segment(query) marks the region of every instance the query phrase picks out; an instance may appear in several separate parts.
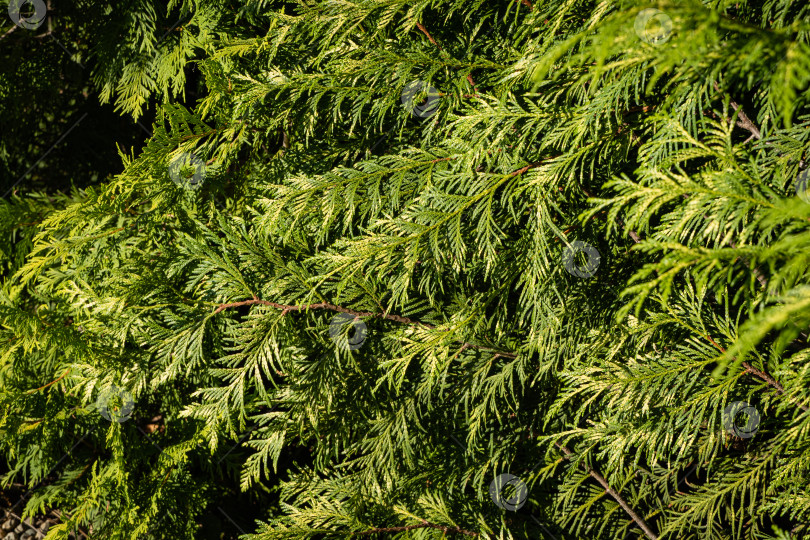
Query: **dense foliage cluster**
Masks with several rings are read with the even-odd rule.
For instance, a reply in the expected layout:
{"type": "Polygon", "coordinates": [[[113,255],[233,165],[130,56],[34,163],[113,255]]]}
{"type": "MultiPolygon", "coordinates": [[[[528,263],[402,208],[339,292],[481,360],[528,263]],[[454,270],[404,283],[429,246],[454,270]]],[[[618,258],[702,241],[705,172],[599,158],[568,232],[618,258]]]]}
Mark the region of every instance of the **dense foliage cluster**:
{"type": "MultiPolygon", "coordinates": [[[[92,186],[15,195],[0,206],[0,407],[0,451],[9,466],[3,483],[26,483],[25,513],[60,507],[65,519],[48,533],[49,540],[80,530],[96,538],[195,538],[206,533],[197,524],[212,514],[233,521],[224,501],[240,500],[258,510],[239,526],[245,540],[304,538],[567,538],[789,539],[810,533],[810,367],[807,343],[810,320],[810,197],[805,170],[810,139],[810,5],[800,1],[733,2],[661,1],[652,6],[620,1],[450,0],[140,0],[66,7],[65,45],[86,64],[87,84],[129,121],[153,117],[144,146],[120,143],[119,173],[92,186]]],[[[41,29],[15,29],[0,45],[36,40],[41,29]]],[[[14,76],[3,70],[0,97],[13,94],[14,76]]],[[[50,31],[62,30],[57,10],[50,31]]]]}

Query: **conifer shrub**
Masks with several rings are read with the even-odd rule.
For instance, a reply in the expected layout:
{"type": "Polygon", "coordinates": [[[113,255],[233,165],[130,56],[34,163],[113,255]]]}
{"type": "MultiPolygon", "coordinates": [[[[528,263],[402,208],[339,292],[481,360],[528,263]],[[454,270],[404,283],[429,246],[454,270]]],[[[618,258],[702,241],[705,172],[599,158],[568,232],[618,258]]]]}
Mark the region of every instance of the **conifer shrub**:
{"type": "Polygon", "coordinates": [[[0,448],[9,468],[3,482],[24,482],[31,490],[20,504],[28,515],[58,506],[64,517],[46,538],[66,538],[77,529],[99,538],[196,538],[207,533],[197,525],[214,514],[232,520],[229,500],[260,508],[252,520],[239,526],[243,540],[350,538],[569,538],[800,539],[810,531],[810,367],[808,363],[810,206],[807,184],[810,7],[800,2],[604,2],[333,0],[135,3],[153,18],[185,17],[162,43],[163,30],[117,11],[118,28],[136,28],[119,48],[107,29],[94,38],[94,83],[121,113],[139,118],[151,103],[157,112],[142,151],[120,151],[123,173],[47,204],[40,193],[5,201],[0,306],[0,448]],[[183,94],[191,66],[201,75],[196,97],[183,94]],[[18,237],[25,212],[42,216],[18,237]]]}

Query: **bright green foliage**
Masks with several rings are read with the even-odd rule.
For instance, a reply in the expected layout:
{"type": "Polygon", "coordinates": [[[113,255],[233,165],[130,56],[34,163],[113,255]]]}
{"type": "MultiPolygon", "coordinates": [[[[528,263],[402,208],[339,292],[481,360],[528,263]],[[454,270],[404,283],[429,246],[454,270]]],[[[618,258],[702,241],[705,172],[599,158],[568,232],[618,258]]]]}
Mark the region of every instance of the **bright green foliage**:
{"type": "Polygon", "coordinates": [[[2,443],[15,477],[36,485],[80,435],[93,430],[95,450],[58,467],[59,479],[36,491],[26,509],[59,504],[70,517],[47,538],[63,538],[73,525],[93,526],[99,538],[143,538],[161,522],[168,537],[193,537],[192,521],[217,495],[211,466],[241,438],[250,453],[236,453],[241,490],[252,494],[272,489],[280,497],[245,539],[392,537],[584,538],[761,539],[801,538],[810,531],[810,370],[806,339],[810,320],[810,197],[795,187],[808,158],[810,114],[810,6],[800,2],[658,2],[654,28],[636,3],[324,0],[286,3],[248,0],[229,13],[224,2],[186,2],[195,23],[183,27],[181,46],[146,69],[128,55],[116,59],[124,76],[95,79],[126,113],[138,114],[148,98],[161,105],[148,146],[136,156],[122,152],[125,171],[44,220],[26,262],[5,280],[0,310],[2,443]],[[501,509],[489,495],[490,482],[507,471],[527,483],[529,501],[516,512],[501,509]],[[134,396],[133,421],[109,422],[94,408],[98,393],[114,383],[134,396]],[[722,420],[725,407],[744,400],[761,418],[753,438],[734,436],[722,420]],[[207,92],[194,104],[177,102],[182,66],[194,53],[207,92]],[[592,278],[566,271],[566,247],[590,244],[601,256],[592,278]],[[191,154],[205,164],[204,179],[192,186],[171,181],[169,164],[191,154]],[[434,115],[401,98],[414,80],[439,91],[434,115]],[[356,314],[367,328],[364,339],[334,335],[336,314],[356,314]],[[156,457],[136,422],[163,414],[166,432],[152,436],[164,451],[156,457]]]}

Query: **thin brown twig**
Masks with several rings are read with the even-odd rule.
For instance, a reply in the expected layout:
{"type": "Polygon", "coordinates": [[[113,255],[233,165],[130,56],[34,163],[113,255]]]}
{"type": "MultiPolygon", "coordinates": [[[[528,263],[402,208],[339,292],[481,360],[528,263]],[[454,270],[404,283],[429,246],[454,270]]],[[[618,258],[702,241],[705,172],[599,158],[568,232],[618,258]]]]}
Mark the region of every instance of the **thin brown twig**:
{"type": "Polygon", "coordinates": [[[423,34],[428,38],[430,42],[441,50],[443,50],[441,47],[431,35],[425,27],[419,22],[417,22],[416,25],[423,34]]]}
{"type": "MultiPolygon", "coordinates": [[[[753,367],[747,362],[742,362],[742,366],[745,368],[745,372],[752,374],[763,381],[776,390],[779,395],[785,395],[784,387],[769,374],[766,372],[753,367]]],[[[789,400],[801,409],[806,412],[809,410],[807,406],[788,397],[789,400]]]]}
{"type": "Polygon", "coordinates": [[[409,531],[416,529],[429,528],[441,530],[445,535],[448,533],[456,533],[468,536],[479,537],[478,533],[457,527],[449,527],[432,523],[425,521],[420,524],[396,527],[380,528],[374,528],[366,531],[351,533],[354,535],[367,535],[379,533],[392,533],[409,531]]]}
{"type": "MultiPolygon", "coordinates": [[[[327,309],[333,311],[350,314],[356,317],[369,317],[380,318],[406,324],[421,326],[430,329],[435,329],[437,326],[398,315],[388,313],[366,312],[354,310],[326,302],[301,305],[287,305],[260,299],[252,293],[252,299],[236,302],[232,302],[219,305],[213,313],[217,314],[227,309],[255,305],[263,305],[282,310],[282,317],[288,313],[313,309],[327,309]]],[[[517,354],[512,352],[500,351],[491,348],[464,342],[462,350],[466,348],[493,351],[499,356],[510,358],[516,358],[517,354]]],[[[507,175],[509,178],[520,175],[531,169],[538,167],[552,157],[538,162],[533,162],[507,175]]],[[[434,161],[444,161],[451,158],[443,158],[434,161]]]]}
{"type": "Polygon", "coordinates": [[[179,141],[183,141],[195,138],[201,138],[215,133],[222,130],[216,128],[200,134],[193,134],[180,137],[179,141]]]}
{"type": "MultiPolygon", "coordinates": [[[[730,99],[730,103],[734,111],[738,113],[736,125],[750,132],[755,139],[760,140],[762,137],[761,133],[757,125],[751,120],[737,103],[732,99],[730,99]]],[[[723,94],[723,92],[715,80],[713,83],[715,90],[723,94]]]]}
{"type": "MultiPolygon", "coordinates": [[[[15,513],[11,510],[4,510],[7,514],[17,519],[21,524],[25,524],[32,530],[36,531],[35,535],[38,540],[45,537],[42,531],[38,528],[33,526],[31,518],[25,518],[15,513]]],[[[40,514],[43,516],[42,519],[37,521],[44,521],[50,524],[58,521],[58,519],[46,517],[54,512],[52,510],[44,514],[40,514]]]]}
{"type": "MultiPolygon", "coordinates": [[[[612,489],[604,477],[597,471],[589,467],[583,463],[579,463],[586,469],[590,476],[594,478],[612,498],[614,498],[631,518],[651,540],[657,540],[658,536],[652,530],[649,526],[629,505],[616,491],[612,489]]],[[[565,454],[566,458],[570,460],[573,455],[571,450],[557,442],[553,443],[565,454]]]]}
{"type": "Polygon", "coordinates": [[[158,490],[162,489],[164,485],[168,479],[172,471],[176,468],[177,464],[173,464],[166,473],[158,489],[158,490]]]}
{"type": "MultiPolygon", "coordinates": [[[[743,361],[742,365],[744,369],[744,373],[749,373],[763,381],[776,390],[779,395],[784,395],[785,391],[783,385],[765,371],[761,370],[752,366],[750,363],[743,361]]],[[[723,353],[725,353],[726,349],[717,343],[712,337],[707,335],[706,337],[717,349],[723,353]]],[[[804,411],[806,412],[809,410],[807,406],[788,397],[789,400],[804,411]]]]}
{"type": "MultiPolygon", "coordinates": [[[[282,317],[291,312],[304,311],[314,309],[325,309],[342,313],[352,314],[356,317],[373,317],[411,325],[421,326],[430,329],[436,329],[435,325],[411,319],[410,318],[388,313],[368,312],[354,310],[326,302],[322,302],[302,305],[287,305],[260,299],[255,296],[251,299],[238,302],[234,302],[223,304],[216,308],[214,315],[226,309],[254,305],[263,305],[282,310],[282,317]]],[[[464,342],[463,347],[496,352],[498,355],[510,358],[516,358],[517,354],[512,352],[500,351],[491,348],[464,342]]]]}
{"type": "MultiPolygon", "coordinates": [[[[444,52],[444,50],[421,23],[417,22],[416,25],[419,30],[429,39],[429,41],[441,51],[444,52]]],[[[475,92],[474,96],[478,96],[478,90],[473,79],[469,73],[466,78],[473,88],[474,88],[475,92]]]]}
{"type": "Polygon", "coordinates": [[[284,314],[291,312],[308,310],[313,309],[327,309],[333,311],[350,314],[359,317],[373,317],[380,318],[408,324],[416,324],[424,326],[428,328],[436,328],[428,323],[422,323],[409,318],[391,314],[358,311],[325,302],[300,305],[287,305],[260,299],[254,296],[252,299],[238,302],[227,303],[221,305],[215,310],[215,314],[227,309],[251,305],[264,305],[273,307],[282,310],[284,314]]]}
{"type": "Polygon", "coordinates": [[[528,165],[510,173],[509,173],[508,177],[512,177],[521,175],[531,169],[536,168],[543,164],[543,163],[549,159],[553,159],[552,157],[547,159],[536,162],[531,163],[528,165]]]}
{"type": "Polygon", "coordinates": [[[54,380],[38,388],[30,390],[26,393],[32,393],[41,390],[50,386],[56,383],[62,379],[69,374],[72,368],[68,368],[61,376],[54,380]]]}
{"type": "Polygon", "coordinates": [[[7,31],[1,36],[0,35],[0,40],[4,39],[13,32],[19,27],[17,24],[14,24],[11,29],[10,29],[7,31]]]}
{"type": "MultiPolygon", "coordinates": [[[[59,510],[53,509],[51,512],[57,517],[59,522],[64,523],[64,518],[65,514],[59,510]]],[[[76,525],[74,529],[86,539],[90,537],[80,526],[76,525]]],[[[67,517],[69,520],[72,516],[68,515],[67,517]]]]}

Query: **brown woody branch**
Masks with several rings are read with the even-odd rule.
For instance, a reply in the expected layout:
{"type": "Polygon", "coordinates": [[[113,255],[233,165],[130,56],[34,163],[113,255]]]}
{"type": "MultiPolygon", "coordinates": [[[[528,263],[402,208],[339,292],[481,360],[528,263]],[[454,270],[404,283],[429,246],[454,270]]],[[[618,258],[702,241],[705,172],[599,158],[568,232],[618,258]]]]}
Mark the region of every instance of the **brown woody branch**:
{"type": "Polygon", "coordinates": [[[381,533],[393,533],[409,531],[416,529],[429,528],[441,530],[444,534],[451,533],[464,534],[462,535],[477,537],[478,533],[459,528],[460,527],[449,527],[432,523],[423,520],[423,523],[414,525],[384,528],[374,528],[366,531],[353,533],[353,535],[367,535],[381,533]]]}
{"type": "MultiPolygon", "coordinates": [[[[530,164],[509,174],[508,177],[512,177],[521,175],[531,169],[538,167],[544,162],[548,160],[542,160],[538,162],[529,163],[530,164]]],[[[553,159],[552,157],[548,159],[553,159]]]]}
{"type": "MultiPolygon", "coordinates": [[[[433,325],[398,315],[387,313],[367,312],[354,310],[333,304],[325,302],[301,305],[287,305],[259,299],[255,295],[253,299],[237,302],[228,303],[218,306],[214,313],[216,314],[226,309],[252,305],[264,305],[282,310],[282,317],[290,312],[303,311],[317,309],[325,309],[337,312],[350,314],[356,317],[369,317],[378,318],[411,325],[420,326],[430,329],[435,329],[436,325],[433,325]]],[[[516,354],[511,352],[501,351],[486,347],[465,342],[461,349],[472,348],[493,351],[499,356],[510,358],[517,358],[516,354]]]]}
{"type": "MultiPolygon", "coordinates": [[[[367,312],[354,310],[326,302],[322,302],[303,305],[287,305],[260,299],[253,294],[253,299],[236,302],[227,303],[219,305],[213,313],[217,314],[227,309],[253,305],[263,305],[282,310],[282,317],[290,312],[304,311],[314,309],[324,309],[353,315],[357,317],[374,317],[411,325],[416,325],[435,330],[436,326],[398,315],[387,313],[367,312]]],[[[517,358],[516,353],[501,351],[486,347],[465,342],[458,354],[467,348],[494,351],[497,357],[517,358]]],[[[508,174],[507,177],[519,176],[529,170],[540,166],[546,159],[538,162],[534,162],[508,174]]],[[[444,161],[450,158],[443,158],[435,161],[444,161]]]]}
{"type": "MultiPolygon", "coordinates": [[[[730,103],[734,111],[738,113],[736,125],[750,132],[755,139],[760,140],[762,137],[761,133],[757,125],[751,120],[737,103],[731,98],[730,103]]],[[[723,93],[716,81],[713,84],[716,91],[723,93]]]]}
{"type": "Polygon", "coordinates": [[[222,131],[219,129],[212,129],[208,131],[200,134],[196,134],[188,135],[180,137],[179,141],[183,141],[196,138],[203,138],[218,132],[218,131],[222,131]]]}
{"type": "MultiPolygon", "coordinates": [[[[779,395],[784,395],[784,387],[770,375],[766,372],[755,368],[746,362],[742,362],[742,366],[745,368],[745,372],[752,374],[763,381],[776,390],[779,395]]],[[[790,398],[788,399],[801,409],[806,412],[809,410],[807,406],[790,398]]]]}
{"type": "Polygon", "coordinates": [[[264,305],[273,307],[282,310],[282,315],[285,315],[289,312],[302,311],[314,309],[327,309],[333,311],[350,314],[356,317],[372,317],[381,318],[407,324],[424,326],[428,328],[435,328],[435,326],[417,321],[397,315],[381,313],[357,311],[351,309],[325,302],[301,305],[287,305],[259,299],[255,297],[253,299],[237,302],[222,304],[215,310],[215,314],[227,309],[250,305],[264,305]]]}
{"type": "Polygon", "coordinates": [[[71,372],[71,368],[68,368],[61,376],[54,380],[38,388],[34,389],[28,391],[28,393],[32,393],[41,390],[50,386],[58,382],[66,376],[71,372]]]}
{"type": "MultiPolygon", "coordinates": [[[[426,36],[433,45],[437,47],[440,51],[445,52],[442,48],[423,25],[417,21],[416,25],[419,30],[426,36]]],[[[466,78],[471,85],[475,90],[477,96],[478,90],[473,79],[469,73],[466,78]]]]}
{"type": "Polygon", "coordinates": [[[10,29],[1,36],[0,35],[0,40],[4,39],[18,28],[18,24],[14,24],[10,29]]]}
{"type": "Polygon", "coordinates": [[[439,45],[438,44],[428,31],[421,23],[417,22],[416,25],[423,34],[428,38],[430,42],[441,50],[442,50],[441,46],[439,45]]]}
{"type": "MultiPolygon", "coordinates": [[[[625,511],[631,518],[651,540],[657,540],[658,536],[652,530],[642,517],[637,514],[621,496],[614,490],[610,486],[604,477],[597,471],[589,467],[583,463],[579,463],[603,488],[625,511]]],[[[566,459],[570,460],[573,455],[571,450],[557,442],[553,443],[565,454],[566,459]]]]}
{"type": "MultiPolygon", "coordinates": [[[[777,394],[782,395],[785,393],[784,386],[766,372],[762,370],[757,369],[747,362],[742,362],[742,366],[744,367],[744,373],[749,373],[763,381],[776,390],[777,394]]],[[[725,348],[715,342],[711,336],[706,336],[709,341],[719,350],[724,353],[727,352],[725,348]]],[[[806,412],[809,410],[807,406],[792,399],[788,398],[793,403],[801,409],[806,412]]]]}

